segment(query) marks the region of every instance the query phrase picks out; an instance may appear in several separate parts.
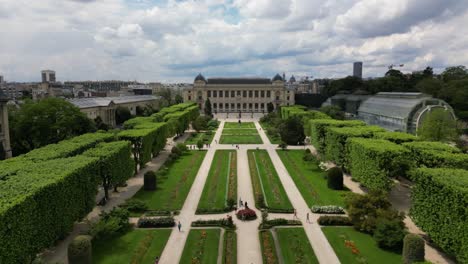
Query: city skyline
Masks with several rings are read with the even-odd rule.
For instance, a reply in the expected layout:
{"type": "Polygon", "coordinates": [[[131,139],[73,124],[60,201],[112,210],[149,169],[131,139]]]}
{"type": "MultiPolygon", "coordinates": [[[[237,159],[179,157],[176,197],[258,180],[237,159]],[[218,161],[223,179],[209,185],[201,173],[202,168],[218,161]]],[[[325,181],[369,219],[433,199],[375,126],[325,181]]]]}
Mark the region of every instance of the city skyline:
{"type": "Polygon", "coordinates": [[[446,1],[378,1],[367,0],[338,3],[331,1],[289,0],[262,0],[257,1],[235,0],[165,1],[137,0],[133,1],[113,0],[95,1],[91,0],[41,1],[5,0],[0,7],[0,21],[3,25],[0,46],[0,74],[8,81],[40,81],[40,71],[46,69],[56,70],[58,81],[87,80],[125,80],[175,82],[193,82],[193,78],[200,72],[208,76],[261,76],[270,77],[277,73],[286,72],[288,76],[313,76],[317,78],[338,78],[353,74],[353,61],[363,61],[363,78],[383,76],[390,64],[404,64],[403,72],[421,70],[430,65],[439,74],[445,67],[468,64],[466,29],[458,26],[468,22],[468,3],[454,0],[446,1]]]}

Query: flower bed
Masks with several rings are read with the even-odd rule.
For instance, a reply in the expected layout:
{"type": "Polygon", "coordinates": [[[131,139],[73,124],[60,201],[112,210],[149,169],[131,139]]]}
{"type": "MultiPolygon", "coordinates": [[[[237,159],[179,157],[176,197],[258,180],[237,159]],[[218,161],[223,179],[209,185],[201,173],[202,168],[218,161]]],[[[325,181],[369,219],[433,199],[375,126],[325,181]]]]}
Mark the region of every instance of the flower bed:
{"type": "Polygon", "coordinates": [[[345,212],[343,208],[339,206],[336,206],[331,205],[327,206],[312,206],[311,210],[313,213],[322,214],[345,214],[345,212]]]}
{"type": "Polygon", "coordinates": [[[260,234],[261,245],[262,251],[263,263],[270,264],[274,264],[279,263],[276,253],[274,245],[274,243],[272,235],[270,231],[261,231],[260,234]]]}
{"type": "Polygon", "coordinates": [[[298,220],[288,220],[283,218],[279,218],[279,219],[268,220],[264,220],[259,226],[259,228],[260,230],[269,229],[275,226],[300,226],[302,223],[298,220]]]}
{"type": "Polygon", "coordinates": [[[236,225],[233,223],[232,218],[229,217],[229,218],[217,220],[199,220],[192,222],[191,226],[194,227],[204,227],[215,226],[222,227],[228,229],[232,229],[232,230],[236,229],[236,225]]]}
{"type": "Polygon", "coordinates": [[[236,215],[238,218],[239,219],[245,221],[253,220],[257,218],[255,211],[251,209],[241,209],[243,210],[239,210],[236,215]]]}
{"type": "Polygon", "coordinates": [[[149,228],[168,227],[173,227],[175,224],[174,218],[170,217],[156,218],[149,218],[143,217],[138,220],[137,225],[140,228],[149,228]]]}

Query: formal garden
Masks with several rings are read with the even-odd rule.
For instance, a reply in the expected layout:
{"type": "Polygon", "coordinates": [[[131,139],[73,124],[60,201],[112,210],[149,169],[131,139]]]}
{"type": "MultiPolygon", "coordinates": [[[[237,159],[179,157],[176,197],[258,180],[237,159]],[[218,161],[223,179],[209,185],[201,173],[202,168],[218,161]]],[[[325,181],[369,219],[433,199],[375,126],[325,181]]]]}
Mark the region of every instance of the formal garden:
{"type": "Polygon", "coordinates": [[[237,202],[237,154],[235,150],[216,150],[202,195],[198,205],[197,214],[218,213],[231,211],[237,202]]]}
{"type": "Polygon", "coordinates": [[[256,207],[267,209],[271,212],[293,213],[293,209],[291,204],[272,162],[267,150],[248,150],[249,169],[253,187],[256,207]]]}
{"type": "Polygon", "coordinates": [[[259,135],[257,131],[253,122],[226,122],[224,126],[220,140],[220,144],[262,144],[262,140],[259,135]]]}

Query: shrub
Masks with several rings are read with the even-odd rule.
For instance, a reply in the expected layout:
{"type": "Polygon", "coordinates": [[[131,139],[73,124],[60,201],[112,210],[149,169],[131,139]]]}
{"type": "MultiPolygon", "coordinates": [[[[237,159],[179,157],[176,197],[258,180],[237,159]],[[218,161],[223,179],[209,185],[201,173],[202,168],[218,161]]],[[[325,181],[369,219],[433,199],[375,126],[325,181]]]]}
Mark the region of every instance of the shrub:
{"type": "Polygon", "coordinates": [[[188,147],[183,143],[177,143],[176,147],[182,152],[180,153],[184,153],[188,151],[188,147]]]}
{"type": "Polygon", "coordinates": [[[141,200],[137,199],[129,199],[131,200],[127,200],[121,207],[129,211],[130,212],[137,212],[137,213],[146,211],[148,208],[147,204],[141,200]]]}
{"type": "Polygon", "coordinates": [[[370,189],[381,190],[388,190],[392,187],[393,181],[389,178],[404,174],[407,167],[407,157],[409,153],[404,147],[385,140],[360,138],[350,138],[347,143],[348,151],[350,157],[352,177],[357,180],[370,189]]]}
{"type": "Polygon", "coordinates": [[[307,149],[306,149],[306,150],[304,153],[303,157],[303,161],[312,161],[316,160],[315,156],[311,153],[310,150],[311,149],[307,149]],[[307,150],[308,150],[309,151],[308,153],[307,150]]]}
{"type": "Polygon", "coordinates": [[[403,244],[403,263],[406,264],[411,264],[417,262],[422,262],[424,261],[425,251],[425,243],[423,239],[419,236],[415,234],[408,234],[404,237],[403,244]]]}
{"type": "Polygon", "coordinates": [[[200,151],[202,149],[204,144],[202,140],[198,140],[200,141],[197,141],[197,147],[200,151]]]}
{"type": "Polygon", "coordinates": [[[175,226],[175,222],[173,217],[150,218],[147,217],[140,217],[136,225],[140,228],[154,228],[167,227],[171,227],[175,226]]]}
{"type": "Polygon", "coordinates": [[[281,148],[282,150],[286,150],[288,146],[287,143],[283,142],[281,142],[278,146],[278,148],[281,148]]]}
{"type": "Polygon", "coordinates": [[[178,155],[179,157],[182,153],[182,152],[177,146],[173,146],[171,150],[171,153],[174,154],[178,155]]]}
{"type": "Polygon", "coordinates": [[[251,209],[241,209],[243,210],[239,210],[236,215],[237,215],[238,219],[245,221],[253,220],[257,218],[255,211],[251,209]]]}
{"type": "Polygon", "coordinates": [[[404,223],[400,220],[396,219],[397,220],[390,220],[383,218],[378,218],[376,228],[374,232],[374,239],[379,247],[385,249],[394,251],[401,252],[403,243],[403,238],[405,237],[406,233],[405,227],[404,223]]]}
{"type": "Polygon", "coordinates": [[[468,177],[467,179],[468,171],[459,169],[437,168],[422,168],[412,171],[412,177],[415,182],[412,189],[412,205],[410,213],[417,226],[427,233],[434,242],[446,252],[451,255],[455,256],[459,263],[468,263],[468,235],[466,222],[468,218],[468,177]]]}
{"type": "Polygon", "coordinates": [[[97,222],[92,224],[89,232],[93,239],[99,240],[113,237],[123,233],[128,230],[130,226],[129,221],[129,213],[126,209],[120,208],[116,208],[111,211],[107,213],[105,212],[101,212],[101,219],[97,222]]]}
{"type": "Polygon", "coordinates": [[[236,201],[232,198],[228,198],[226,201],[227,208],[230,210],[232,210],[236,204],[236,201]]]}
{"type": "Polygon", "coordinates": [[[84,235],[80,235],[76,237],[75,237],[69,245],[68,248],[68,262],[71,264],[91,264],[92,262],[92,252],[91,237],[89,236],[84,235]]]}
{"type": "Polygon", "coordinates": [[[256,196],[256,204],[258,208],[265,208],[266,206],[264,199],[264,197],[262,193],[258,194],[256,196]]]}
{"type": "Polygon", "coordinates": [[[323,215],[319,217],[317,221],[319,225],[326,226],[352,226],[353,224],[350,219],[349,217],[343,216],[331,216],[323,215]]]}
{"type": "Polygon", "coordinates": [[[156,173],[155,175],[154,171],[147,171],[144,175],[144,190],[148,191],[152,191],[156,190],[157,184],[156,177],[156,173]]]}
{"type": "Polygon", "coordinates": [[[350,121],[346,121],[329,119],[312,119],[307,122],[310,128],[310,132],[311,144],[316,148],[318,152],[324,154],[325,150],[325,139],[326,129],[329,127],[338,127],[359,126],[363,126],[366,124],[362,121],[354,120],[350,121]]]}
{"type": "Polygon", "coordinates": [[[288,220],[283,218],[279,218],[277,219],[267,220],[263,220],[261,224],[259,225],[259,229],[269,229],[275,226],[295,226],[302,225],[301,221],[297,220],[288,220]]]}
{"type": "Polygon", "coordinates": [[[328,188],[335,190],[343,190],[343,174],[342,170],[338,167],[332,167],[334,168],[330,168],[327,172],[327,184],[328,188]]]}
{"type": "Polygon", "coordinates": [[[324,214],[345,214],[345,212],[343,208],[339,206],[336,206],[331,205],[327,206],[314,206],[310,209],[313,213],[324,214]]]}
{"type": "Polygon", "coordinates": [[[401,144],[407,142],[417,141],[420,140],[417,136],[408,133],[400,132],[393,132],[388,131],[384,132],[378,132],[374,134],[374,138],[387,140],[397,144],[401,144]]]}
{"type": "Polygon", "coordinates": [[[235,229],[236,227],[232,220],[232,217],[228,217],[224,219],[212,220],[197,220],[191,223],[193,224],[190,224],[194,227],[207,227],[212,226],[221,227],[229,229],[235,229]]]}

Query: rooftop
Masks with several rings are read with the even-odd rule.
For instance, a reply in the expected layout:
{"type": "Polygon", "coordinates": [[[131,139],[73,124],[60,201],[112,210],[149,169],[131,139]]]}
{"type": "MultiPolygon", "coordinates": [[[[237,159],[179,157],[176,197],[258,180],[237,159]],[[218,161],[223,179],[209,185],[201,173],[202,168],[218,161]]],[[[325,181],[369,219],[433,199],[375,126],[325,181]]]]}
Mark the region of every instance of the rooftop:
{"type": "Polygon", "coordinates": [[[219,77],[217,78],[209,78],[207,81],[208,84],[271,84],[271,80],[269,78],[251,77],[228,78],[219,77]]]}
{"type": "Polygon", "coordinates": [[[131,96],[109,97],[100,97],[84,98],[80,98],[70,99],[69,101],[76,106],[82,109],[85,108],[100,107],[109,106],[111,103],[118,104],[137,102],[155,100],[159,99],[161,97],[150,95],[140,95],[136,96],[131,96]]]}

